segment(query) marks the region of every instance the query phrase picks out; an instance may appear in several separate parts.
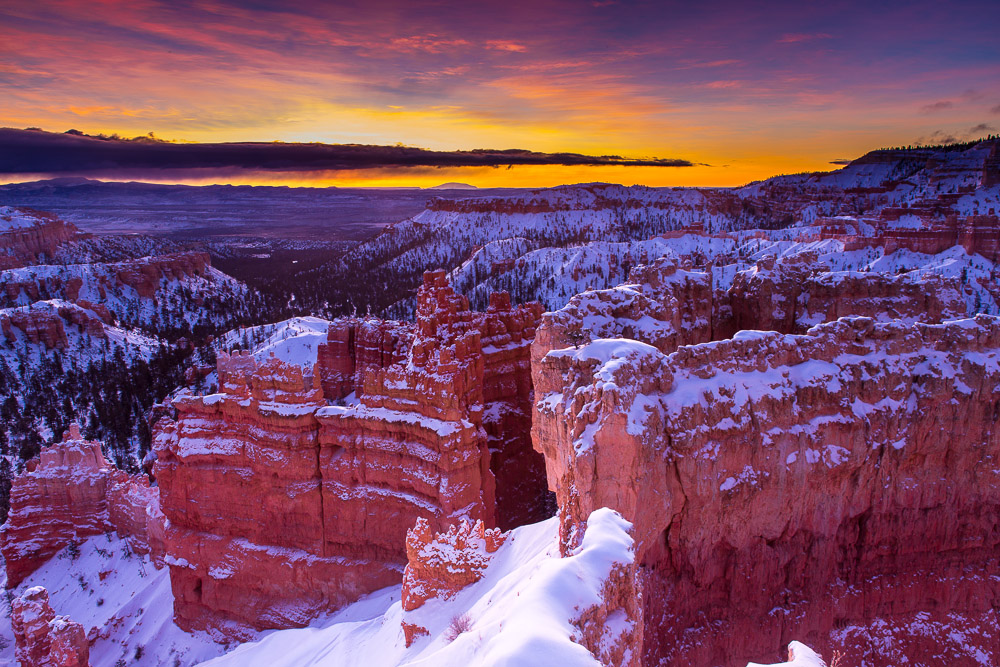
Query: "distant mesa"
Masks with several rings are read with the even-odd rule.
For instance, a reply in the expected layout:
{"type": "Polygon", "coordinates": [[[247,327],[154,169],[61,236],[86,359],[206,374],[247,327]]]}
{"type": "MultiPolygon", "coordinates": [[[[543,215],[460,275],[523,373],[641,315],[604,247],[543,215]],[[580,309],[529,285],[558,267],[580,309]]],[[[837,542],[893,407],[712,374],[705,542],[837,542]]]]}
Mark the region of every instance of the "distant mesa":
{"type": "Polygon", "coordinates": [[[459,182],[449,182],[438,185],[426,189],[437,190],[475,190],[479,189],[478,187],[473,185],[459,182]]]}

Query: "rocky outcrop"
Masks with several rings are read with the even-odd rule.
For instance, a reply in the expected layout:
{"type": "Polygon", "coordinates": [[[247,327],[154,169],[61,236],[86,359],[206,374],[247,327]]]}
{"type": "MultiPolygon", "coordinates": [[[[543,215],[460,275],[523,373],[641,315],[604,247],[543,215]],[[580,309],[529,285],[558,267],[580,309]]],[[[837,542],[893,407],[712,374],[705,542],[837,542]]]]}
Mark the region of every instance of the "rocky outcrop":
{"type": "Polygon", "coordinates": [[[11,608],[11,624],[15,639],[15,655],[20,665],[35,667],[89,667],[89,643],[82,624],[71,621],[67,616],[56,616],[50,604],[48,592],[42,586],[27,589],[20,597],[14,599],[11,608]]]}
{"type": "Polygon", "coordinates": [[[70,544],[109,531],[106,496],[110,469],[97,442],[83,440],[74,425],[67,433],[63,442],[44,448],[36,465],[29,463],[30,471],[15,478],[11,490],[11,508],[8,520],[0,530],[0,548],[5,560],[9,587],[14,587],[47,560],[70,544]]]}
{"type": "Polygon", "coordinates": [[[165,281],[178,281],[197,277],[209,279],[210,257],[206,252],[185,252],[132,259],[119,262],[30,267],[4,273],[0,278],[0,305],[15,306],[40,300],[58,299],[73,303],[92,311],[107,323],[112,323],[115,318],[113,313],[101,303],[111,295],[122,294],[123,287],[133,291],[142,299],[156,299],[165,281]]]}
{"type": "Polygon", "coordinates": [[[366,371],[381,369],[404,360],[413,338],[413,326],[407,323],[387,321],[374,318],[339,318],[331,324],[328,330],[326,343],[320,345],[317,354],[317,370],[325,397],[330,400],[342,399],[352,392],[356,394],[362,391],[366,371]]]}
{"type": "MultiPolygon", "coordinates": [[[[486,413],[512,413],[511,404],[530,416],[529,351],[540,309],[536,306],[515,308],[500,300],[487,313],[476,313],[447,285],[443,272],[428,272],[420,290],[416,326],[356,319],[332,323],[314,370],[272,360],[262,365],[248,354],[219,355],[219,394],[175,399],[178,419],[160,421],[155,437],[158,460],[155,469],[169,526],[166,537],[177,623],[186,628],[217,628],[236,636],[245,628],[294,627],[371,591],[399,581],[406,562],[405,535],[419,517],[438,530],[463,518],[496,526],[498,513],[486,413]],[[247,497],[266,499],[263,503],[245,503],[247,497]]],[[[511,516],[544,493],[542,459],[531,450],[525,421],[497,419],[490,427],[510,460],[520,462],[526,488],[536,490],[536,497],[511,499],[511,516]]]]}
{"type": "Polygon", "coordinates": [[[595,339],[625,337],[644,341],[665,352],[674,351],[678,346],[709,341],[713,338],[714,297],[711,276],[707,273],[680,269],[672,258],[662,257],[650,264],[636,267],[630,272],[628,283],[614,289],[589,291],[575,296],[565,308],[545,315],[546,326],[538,329],[534,350],[545,350],[579,346],[595,339]]]}
{"type": "Polygon", "coordinates": [[[962,317],[967,313],[962,285],[956,280],[935,275],[863,273],[842,271],[831,272],[810,253],[803,253],[779,260],[772,257],[762,258],[751,270],[737,273],[733,286],[724,297],[732,313],[732,321],[717,325],[716,339],[729,337],[737,331],[749,329],[778,331],[784,333],[803,333],[813,325],[851,315],[867,316],[882,321],[895,320],[935,322],[962,317]]]}
{"type": "Polygon", "coordinates": [[[211,263],[207,252],[185,252],[138,259],[109,265],[115,272],[117,283],[133,288],[141,298],[153,298],[162,280],[176,280],[192,276],[204,276],[211,263]]]}
{"type": "Polygon", "coordinates": [[[20,330],[31,344],[42,344],[47,350],[56,349],[62,350],[68,348],[68,341],[63,320],[58,313],[46,308],[28,308],[13,310],[0,314],[0,328],[7,340],[14,340],[16,336],[14,329],[20,330]]]}
{"type": "Polygon", "coordinates": [[[408,621],[407,613],[422,607],[429,598],[447,600],[466,587],[479,580],[488,566],[492,556],[503,544],[508,535],[496,529],[486,529],[482,521],[477,521],[474,525],[464,520],[457,526],[453,525],[445,532],[435,534],[426,520],[421,517],[412,529],[407,532],[406,541],[407,565],[404,572],[401,601],[404,614],[402,623],[407,647],[411,645],[415,637],[427,633],[426,629],[416,623],[408,621]]]}
{"type": "MultiPolygon", "coordinates": [[[[576,631],[571,638],[587,649],[603,665],[609,667],[640,667],[644,664],[642,652],[635,649],[642,646],[644,630],[642,600],[642,581],[633,541],[629,539],[627,552],[605,557],[606,571],[600,581],[599,602],[580,608],[578,615],[570,620],[576,631]]],[[[606,524],[622,518],[607,508],[601,508],[591,515],[580,527],[582,531],[578,546],[563,553],[565,557],[577,557],[594,548],[592,543],[600,539],[593,534],[607,531],[606,524]]]]}
{"type": "Polygon", "coordinates": [[[107,464],[99,442],[83,440],[75,423],[66,433],[63,442],[42,449],[39,459],[29,462],[27,472],[15,478],[11,488],[11,508],[7,522],[0,529],[0,549],[5,559],[8,589],[16,586],[52,556],[73,543],[114,530],[128,540],[133,549],[141,553],[152,553],[155,560],[162,557],[162,549],[157,542],[157,534],[163,530],[158,521],[158,493],[141,477],[133,478],[107,464]]]}
{"type": "Polygon", "coordinates": [[[41,256],[52,257],[60,245],[73,239],[77,234],[77,228],[52,215],[35,210],[0,207],[0,256],[4,261],[0,262],[0,268],[13,268],[36,263],[41,256]]]}
{"type": "Polygon", "coordinates": [[[683,347],[669,354],[637,340],[596,340],[577,349],[546,350],[548,319],[538,333],[533,370],[537,399],[533,434],[536,447],[545,455],[550,485],[559,499],[563,551],[571,552],[580,541],[586,517],[596,508],[612,507],[634,524],[643,588],[643,616],[645,665],[738,664],[772,657],[794,636],[824,651],[840,647],[846,664],[975,664],[975,649],[995,661],[1000,640],[993,615],[1000,601],[1000,511],[1000,428],[1000,320],[988,317],[937,324],[879,323],[859,316],[817,326],[802,336],[747,331],[730,340],[683,347]],[[932,625],[960,628],[970,651],[955,650],[955,639],[934,643],[920,637],[932,625]],[[888,650],[872,652],[873,636],[891,636],[888,650]]]}

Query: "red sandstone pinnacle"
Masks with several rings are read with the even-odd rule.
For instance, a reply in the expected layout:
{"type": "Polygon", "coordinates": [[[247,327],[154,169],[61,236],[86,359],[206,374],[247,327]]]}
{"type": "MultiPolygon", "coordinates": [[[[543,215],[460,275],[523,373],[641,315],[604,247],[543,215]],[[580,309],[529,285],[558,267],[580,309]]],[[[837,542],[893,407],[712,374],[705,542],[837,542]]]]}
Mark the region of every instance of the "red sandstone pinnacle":
{"type": "Polygon", "coordinates": [[[141,477],[132,478],[108,465],[102,453],[100,443],[82,439],[77,424],[72,424],[63,441],[43,449],[35,466],[29,465],[27,472],[16,477],[11,487],[11,507],[8,520],[0,529],[0,548],[5,560],[9,588],[16,586],[46,561],[71,543],[113,530],[128,541],[136,552],[153,554],[154,561],[162,557],[162,548],[157,542],[163,515],[159,515],[157,490],[149,488],[148,481],[141,477]]]}
{"type": "Polygon", "coordinates": [[[15,655],[21,666],[42,667],[87,667],[89,663],[89,644],[83,626],[63,616],[56,616],[50,605],[48,592],[42,587],[34,587],[27,590],[12,602],[11,621],[15,639],[15,655]]]}
{"type": "Polygon", "coordinates": [[[404,613],[402,623],[406,646],[410,647],[417,636],[428,634],[425,628],[407,618],[407,614],[421,607],[429,598],[449,599],[466,587],[480,580],[489,564],[491,557],[506,540],[507,534],[495,529],[486,529],[482,521],[477,521],[474,525],[464,520],[457,526],[452,524],[446,532],[435,534],[428,522],[421,517],[406,535],[406,549],[408,561],[404,574],[401,599],[404,613]]]}

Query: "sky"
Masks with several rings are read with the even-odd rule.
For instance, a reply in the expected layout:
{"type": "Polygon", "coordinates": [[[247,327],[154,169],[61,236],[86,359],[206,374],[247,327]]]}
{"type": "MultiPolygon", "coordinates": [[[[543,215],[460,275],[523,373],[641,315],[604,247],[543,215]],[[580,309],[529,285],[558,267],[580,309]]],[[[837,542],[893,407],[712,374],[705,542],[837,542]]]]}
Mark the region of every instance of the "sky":
{"type": "MultiPolygon", "coordinates": [[[[436,151],[507,149],[661,160],[653,165],[534,164],[510,168],[390,165],[314,170],[247,169],[223,174],[174,170],[161,181],[354,185],[431,185],[454,180],[481,186],[540,186],[593,181],[663,185],[730,186],[782,173],[833,169],[835,161],[853,158],[878,147],[972,139],[998,131],[1000,115],[1000,2],[835,2],[667,2],[612,0],[548,0],[488,2],[359,1],[335,2],[144,0],[0,0],[0,127],[157,137],[180,142],[316,142],[415,147],[436,151]]],[[[24,180],[46,174],[5,174],[0,181],[24,180]]]]}

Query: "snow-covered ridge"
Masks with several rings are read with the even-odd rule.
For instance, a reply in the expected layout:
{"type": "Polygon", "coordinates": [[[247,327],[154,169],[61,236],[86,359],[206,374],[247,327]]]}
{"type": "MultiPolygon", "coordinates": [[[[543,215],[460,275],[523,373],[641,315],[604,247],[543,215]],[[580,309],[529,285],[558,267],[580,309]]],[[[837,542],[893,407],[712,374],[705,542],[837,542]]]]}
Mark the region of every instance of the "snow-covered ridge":
{"type": "Polygon", "coordinates": [[[2,233],[14,230],[28,229],[36,226],[38,219],[33,215],[26,212],[21,209],[8,206],[0,206],[0,233],[2,233]]]}
{"type": "MultiPolygon", "coordinates": [[[[385,589],[303,629],[277,631],[256,642],[243,645],[226,655],[204,664],[213,667],[223,667],[261,664],[276,667],[303,667],[329,665],[340,667],[391,667],[404,664],[443,667],[472,667],[493,665],[598,667],[599,663],[587,649],[572,640],[581,632],[574,624],[581,611],[602,603],[602,587],[613,569],[634,562],[629,524],[608,509],[592,513],[581,547],[568,557],[560,559],[557,538],[557,519],[515,529],[493,557],[481,580],[471,585],[447,601],[432,599],[414,613],[430,635],[417,638],[414,645],[406,649],[401,626],[403,616],[399,588],[385,589]]],[[[628,627],[627,619],[618,619],[606,628],[609,642],[628,627]]]]}

